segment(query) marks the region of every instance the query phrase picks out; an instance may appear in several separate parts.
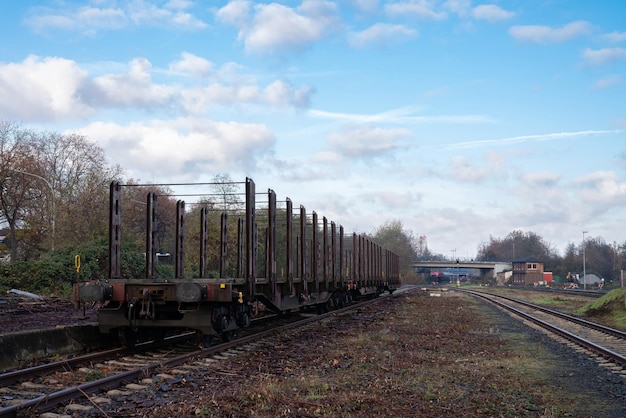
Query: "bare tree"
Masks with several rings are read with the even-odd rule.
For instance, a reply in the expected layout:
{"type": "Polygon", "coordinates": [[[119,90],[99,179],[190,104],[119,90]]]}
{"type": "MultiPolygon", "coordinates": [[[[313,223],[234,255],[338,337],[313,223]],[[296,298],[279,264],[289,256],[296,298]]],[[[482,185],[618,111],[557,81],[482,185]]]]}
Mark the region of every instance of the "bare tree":
{"type": "Polygon", "coordinates": [[[18,228],[24,219],[33,203],[42,200],[42,189],[32,185],[38,178],[30,173],[36,160],[33,137],[33,132],[23,128],[12,122],[0,121],[0,219],[7,224],[9,230],[8,241],[10,252],[10,261],[16,261],[18,256],[18,228]]]}
{"type": "Polygon", "coordinates": [[[20,256],[25,259],[36,257],[42,252],[57,247],[85,242],[97,236],[106,236],[109,181],[122,175],[121,169],[107,167],[103,150],[83,136],[75,134],[62,135],[57,133],[35,131],[23,128],[13,122],[0,122],[0,188],[2,192],[0,199],[0,218],[9,228],[9,246],[11,250],[11,260],[15,261],[20,256]]]}
{"type": "Polygon", "coordinates": [[[237,188],[235,183],[228,174],[218,174],[213,177],[213,183],[212,187],[217,197],[216,199],[210,199],[217,205],[221,206],[221,209],[226,210],[230,210],[238,207],[241,203],[241,198],[236,194],[237,188]]]}
{"type": "Polygon", "coordinates": [[[41,134],[38,138],[39,159],[43,175],[50,183],[54,191],[57,231],[56,241],[62,244],[75,244],[92,239],[96,236],[106,236],[109,185],[112,180],[121,176],[122,172],[120,167],[107,167],[104,151],[96,144],[88,141],[86,137],[76,134],[63,135],[49,132],[41,134]]]}

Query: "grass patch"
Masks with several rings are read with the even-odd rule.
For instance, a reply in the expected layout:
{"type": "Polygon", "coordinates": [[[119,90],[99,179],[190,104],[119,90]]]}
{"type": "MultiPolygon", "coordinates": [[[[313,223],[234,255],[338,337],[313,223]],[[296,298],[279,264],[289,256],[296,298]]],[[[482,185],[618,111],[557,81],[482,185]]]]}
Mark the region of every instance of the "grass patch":
{"type": "Polygon", "coordinates": [[[575,311],[578,315],[583,315],[588,317],[601,318],[610,323],[617,328],[626,329],[626,289],[614,289],[603,296],[583,306],[575,311]]]}

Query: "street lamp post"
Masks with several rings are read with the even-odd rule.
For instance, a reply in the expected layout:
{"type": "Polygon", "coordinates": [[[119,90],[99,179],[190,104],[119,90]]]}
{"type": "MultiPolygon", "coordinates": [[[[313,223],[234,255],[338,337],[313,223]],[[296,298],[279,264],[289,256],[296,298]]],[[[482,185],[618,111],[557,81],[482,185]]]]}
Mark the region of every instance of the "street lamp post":
{"type": "Polygon", "coordinates": [[[586,231],[583,231],[583,278],[584,290],[586,290],[586,266],[585,247],[586,247],[585,240],[585,234],[589,232],[586,231]]]}
{"type": "Polygon", "coordinates": [[[20,170],[14,169],[9,168],[9,170],[25,175],[31,176],[41,180],[47,185],[51,192],[52,214],[51,218],[52,234],[52,243],[51,248],[54,252],[55,244],[55,223],[56,211],[55,202],[54,189],[52,185],[48,180],[43,177],[36,174],[31,173],[20,170]]]}

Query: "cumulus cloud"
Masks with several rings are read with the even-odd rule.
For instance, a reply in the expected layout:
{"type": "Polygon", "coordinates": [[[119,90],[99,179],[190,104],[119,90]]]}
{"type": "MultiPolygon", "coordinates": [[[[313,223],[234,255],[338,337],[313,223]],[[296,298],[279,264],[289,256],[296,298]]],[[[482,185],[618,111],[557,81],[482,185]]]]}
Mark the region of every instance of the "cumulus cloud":
{"type": "Polygon", "coordinates": [[[169,69],[171,72],[176,73],[187,74],[202,78],[207,77],[212,71],[213,65],[210,61],[198,56],[184,51],[181,55],[181,60],[170,63],[169,69]]]}
{"type": "Polygon", "coordinates": [[[120,7],[111,6],[107,7],[83,6],[65,2],[59,3],[59,8],[45,7],[34,7],[30,9],[29,14],[25,21],[34,31],[39,32],[54,30],[76,31],[88,35],[92,35],[100,30],[117,30],[131,26],[151,26],[173,28],[180,30],[192,30],[205,29],[208,25],[185,10],[192,6],[190,2],[180,0],[167,2],[162,8],[146,0],[135,0],[127,2],[122,2],[120,7]]]}
{"type": "Polygon", "coordinates": [[[601,66],[610,64],[616,61],[622,60],[626,60],[626,49],[622,48],[605,48],[597,50],[593,50],[588,48],[583,51],[582,56],[583,63],[588,66],[601,66]]]}
{"type": "Polygon", "coordinates": [[[216,15],[217,19],[225,23],[236,26],[241,29],[245,28],[250,23],[251,15],[250,17],[251,9],[251,2],[247,0],[233,0],[217,11],[216,15]]]}
{"type": "Polygon", "coordinates": [[[4,64],[0,62],[0,114],[17,119],[35,121],[43,121],[80,117],[88,117],[94,112],[93,108],[83,100],[82,89],[87,80],[88,74],[77,65],[74,61],[66,59],[53,57],[43,58],[32,55],[21,62],[4,64]]]}
{"type": "Polygon", "coordinates": [[[507,11],[503,9],[496,5],[479,5],[472,10],[472,14],[475,19],[480,20],[485,20],[490,22],[494,22],[509,19],[516,15],[515,13],[507,11]]]}
{"type": "Polygon", "coordinates": [[[136,122],[125,125],[114,123],[99,122],[88,125],[80,131],[105,149],[111,162],[127,168],[132,171],[131,175],[138,176],[146,175],[158,177],[166,173],[171,177],[193,172],[195,168],[204,172],[241,171],[241,166],[253,170],[258,160],[275,144],[275,137],[265,125],[230,122],[217,122],[201,118],[181,118],[173,120],[157,120],[136,122]]]}
{"type": "Polygon", "coordinates": [[[252,7],[248,1],[235,0],[218,10],[216,16],[220,21],[237,27],[239,31],[239,38],[243,41],[246,51],[252,53],[268,54],[302,50],[312,43],[323,38],[329,33],[335,30],[339,24],[339,20],[336,14],[336,5],[332,2],[320,0],[304,0],[298,8],[291,8],[277,3],[263,4],[258,4],[252,7]]]}
{"type": "Polygon", "coordinates": [[[579,37],[589,35],[592,29],[592,25],[584,21],[576,21],[557,28],[541,25],[522,25],[514,26],[509,29],[509,35],[515,39],[520,41],[544,44],[548,44],[561,43],[579,37]]]}
{"type": "Polygon", "coordinates": [[[352,46],[361,48],[373,44],[381,46],[391,41],[401,40],[417,36],[417,32],[415,29],[409,28],[403,25],[398,25],[381,23],[377,23],[360,32],[352,32],[349,37],[349,42],[352,46]]]}
{"type": "MultiPolygon", "coordinates": [[[[307,107],[314,90],[308,86],[297,87],[284,80],[275,80],[263,85],[248,78],[235,76],[239,67],[230,63],[215,72],[215,76],[208,81],[201,79],[200,84],[191,82],[183,85],[174,82],[164,83],[154,82],[152,75],[155,71],[150,61],[145,58],[137,58],[130,61],[122,72],[117,65],[110,66],[109,71],[99,76],[92,77],[74,61],[60,58],[30,56],[21,63],[0,64],[0,112],[8,117],[29,121],[45,121],[57,118],[84,119],[103,109],[123,109],[150,110],[167,109],[178,113],[199,114],[207,111],[214,105],[229,106],[243,103],[276,107],[307,107]]],[[[193,73],[206,78],[212,74],[212,63],[200,57],[185,53],[182,59],[171,64],[170,71],[193,73]]]]}
{"type": "Polygon", "coordinates": [[[162,85],[153,83],[151,75],[152,65],[146,58],[138,58],[130,61],[127,74],[109,74],[97,77],[92,81],[93,87],[90,95],[84,98],[89,102],[106,107],[158,107],[163,106],[174,100],[178,90],[175,86],[162,85]]]}
{"type": "Polygon", "coordinates": [[[412,134],[409,130],[403,129],[385,129],[370,125],[353,125],[344,127],[341,131],[329,135],[328,141],[332,148],[334,150],[349,157],[358,158],[370,158],[384,155],[407,146],[405,141],[412,138],[412,134]]]}
{"type": "Polygon", "coordinates": [[[572,182],[573,185],[579,187],[579,194],[585,201],[594,202],[591,206],[598,207],[598,203],[622,204],[626,203],[626,183],[620,180],[616,172],[612,171],[597,171],[579,177],[572,182]]]}

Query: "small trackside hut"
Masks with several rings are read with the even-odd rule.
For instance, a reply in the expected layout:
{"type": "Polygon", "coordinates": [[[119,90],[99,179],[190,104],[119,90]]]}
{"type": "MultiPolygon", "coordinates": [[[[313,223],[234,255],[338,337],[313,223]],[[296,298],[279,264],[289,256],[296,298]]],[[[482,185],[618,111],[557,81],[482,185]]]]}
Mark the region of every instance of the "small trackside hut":
{"type": "Polygon", "coordinates": [[[385,291],[393,292],[399,284],[399,259],[397,255],[375,243],[368,237],[354,233],[346,235],[343,228],[312,212],[310,216],[302,205],[295,215],[290,198],[278,203],[276,193],[270,189],[258,200],[254,181],[248,177],[243,183],[232,182],[229,187],[242,187],[246,201],[220,208],[216,205],[198,203],[199,233],[191,237],[187,235],[185,201],[176,202],[175,244],[173,248],[173,277],[159,277],[157,272],[159,223],[157,193],[148,193],[145,205],[145,278],[122,278],[122,206],[124,185],[114,181],[110,187],[109,252],[109,276],[107,280],[75,283],[74,298],[78,304],[99,302],[98,322],[100,333],[116,333],[124,344],[133,345],[140,339],[160,339],[171,330],[195,330],[204,344],[210,344],[213,338],[232,339],[237,329],[247,327],[254,318],[266,313],[284,313],[306,309],[316,309],[320,312],[339,307],[355,299],[374,297],[385,291]],[[200,247],[194,249],[198,265],[186,270],[187,248],[192,242],[200,247]],[[219,233],[219,237],[208,238],[210,221],[219,233]],[[187,277],[192,270],[196,277],[187,277]]]}

